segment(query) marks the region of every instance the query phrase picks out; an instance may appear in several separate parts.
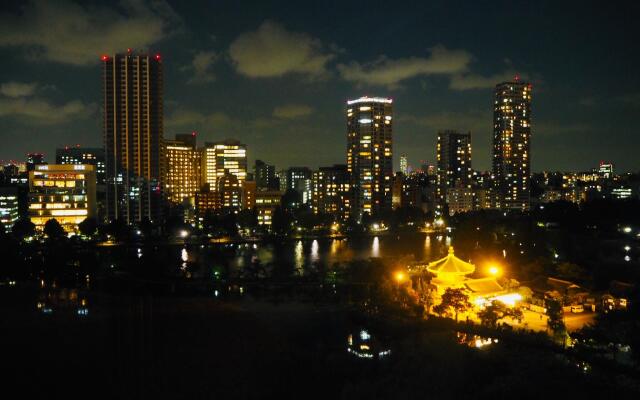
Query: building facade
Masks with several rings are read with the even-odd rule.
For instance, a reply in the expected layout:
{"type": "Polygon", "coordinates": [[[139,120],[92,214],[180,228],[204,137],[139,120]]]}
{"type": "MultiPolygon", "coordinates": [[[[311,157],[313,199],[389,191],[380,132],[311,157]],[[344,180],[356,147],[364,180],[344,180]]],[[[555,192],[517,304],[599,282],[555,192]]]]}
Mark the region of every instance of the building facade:
{"type": "Polygon", "coordinates": [[[167,198],[171,204],[180,204],[187,200],[194,198],[196,193],[201,187],[201,166],[200,153],[196,147],[196,135],[194,133],[185,135],[176,135],[175,140],[165,140],[164,144],[165,170],[166,175],[164,180],[165,184],[165,189],[167,198]]]}
{"type": "Polygon", "coordinates": [[[68,146],[66,147],[56,149],[56,164],[72,164],[86,164],[95,166],[97,183],[99,185],[103,185],[105,182],[105,174],[106,170],[105,165],[105,152],[104,148],[85,148],[78,146],[68,146]]]}
{"type": "Polygon", "coordinates": [[[270,227],[272,223],[273,214],[277,206],[280,206],[283,193],[280,191],[271,191],[260,191],[256,192],[255,201],[255,208],[256,208],[258,224],[266,227],[270,227]]]}
{"type": "Polygon", "coordinates": [[[225,175],[225,169],[237,177],[240,185],[246,180],[247,174],[247,160],[246,145],[234,140],[229,139],[224,141],[211,143],[206,143],[202,151],[202,165],[201,169],[202,177],[202,185],[209,185],[209,190],[215,191],[217,187],[217,183],[218,179],[225,175]]]}
{"type": "Polygon", "coordinates": [[[461,133],[452,130],[438,131],[437,148],[437,195],[441,206],[446,203],[448,190],[461,188],[466,189],[470,189],[472,184],[472,174],[471,157],[472,153],[471,144],[471,133],[461,133]]]}
{"type": "Polygon", "coordinates": [[[312,184],[313,188],[312,201],[313,212],[317,214],[327,214],[332,215],[339,220],[346,221],[350,215],[350,202],[351,198],[350,183],[350,177],[346,165],[336,165],[329,167],[322,167],[313,173],[312,184]]]}
{"type": "Polygon", "coordinates": [[[392,200],[393,156],[392,148],[393,142],[393,116],[392,99],[376,97],[362,97],[357,99],[347,101],[347,168],[351,178],[352,199],[351,204],[352,214],[356,219],[360,220],[364,214],[375,215],[392,209],[392,200]]]}
{"type": "Polygon", "coordinates": [[[261,160],[256,160],[254,167],[254,178],[258,189],[275,190],[279,190],[279,181],[276,174],[275,166],[268,164],[261,160]]]}
{"type": "Polygon", "coordinates": [[[520,81],[517,76],[514,81],[501,83],[496,86],[494,108],[494,122],[492,171],[499,209],[528,210],[530,206],[530,148],[531,126],[531,100],[532,84],[520,81]]]}
{"type": "Polygon", "coordinates": [[[19,218],[19,195],[17,187],[0,187],[0,221],[6,232],[10,231],[15,223],[19,218]]]}
{"type": "Polygon", "coordinates": [[[50,165],[37,165],[34,171],[29,172],[29,217],[38,230],[42,230],[46,222],[51,219],[56,219],[65,230],[70,232],[77,230],[77,225],[87,218],[95,217],[96,211],[96,177],[95,166],[82,164],[70,165],[63,165],[54,164],[50,165]]]}
{"type": "Polygon", "coordinates": [[[108,220],[120,219],[129,224],[138,222],[146,218],[152,221],[161,220],[163,201],[163,167],[162,156],[163,124],[163,92],[162,63],[160,55],[135,54],[128,53],[102,57],[103,101],[103,132],[105,147],[106,185],[106,211],[108,220]]]}

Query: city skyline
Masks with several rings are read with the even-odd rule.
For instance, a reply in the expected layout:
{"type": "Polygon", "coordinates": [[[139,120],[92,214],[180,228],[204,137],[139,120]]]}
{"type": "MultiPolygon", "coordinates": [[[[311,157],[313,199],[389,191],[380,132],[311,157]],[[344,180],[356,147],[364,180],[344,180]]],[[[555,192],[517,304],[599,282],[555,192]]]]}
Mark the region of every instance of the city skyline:
{"type": "MultiPolygon", "coordinates": [[[[101,55],[134,49],[162,55],[165,72],[165,138],[181,132],[199,131],[200,140],[214,142],[232,138],[247,144],[250,165],[259,158],[280,168],[304,164],[314,168],[343,162],[343,120],[339,106],[347,99],[367,95],[393,98],[395,107],[394,153],[405,154],[413,168],[422,160],[434,163],[437,131],[447,129],[473,132],[474,141],[474,165],[479,170],[490,170],[491,153],[493,85],[513,78],[516,72],[533,84],[536,95],[532,124],[532,170],[587,170],[602,160],[613,161],[617,171],[637,170],[632,150],[639,145],[633,131],[639,81],[624,66],[638,57],[615,40],[621,35],[634,36],[625,16],[593,33],[575,24],[569,29],[541,29],[558,22],[567,6],[546,3],[531,11],[526,4],[514,4],[510,12],[523,14],[521,23],[538,28],[526,33],[515,32],[500,44],[488,39],[502,28],[495,23],[505,12],[500,5],[468,5],[456,18],[480,12],[483,18],[467,18],[470,25],[458,34],[445,36],[439,30],[446,12],[437,5],[415,7],[407,23],[399,24],[403,4],[389,10],[389,25],[379,23],[387,14],[373,12],[347,28],[346,18],[359,8],[355,3],[337,7],[325,6],[316,21],[301,17],[314,10],[307,5],[292,5],[288,17],[271,13],[265,5],[243,7],[224,3],[211,14],[211,24],[200,24],[190,6],[173,3],[142,3],[138,9],[117,10],[108,4],[83,6],[68,2],[46,5],[36,2],[25,5],[5,4],[0,12],[4,37],[0,44],[0,52],[9,62],[3,64],[0,101],[0,132],[7,145],[0,149],[0,159],[22,159],[27,152],[44,152],[51,163],[55,148],[71,143],[93,148],[102,144],[98,76],[101,55]],[[79,21],[94,21],[96,26],[71,39],[63,26],[50,30],[51,41],[33,38],[46,21],[65,12],[79,21]],[[359,45],[367,26],[376,26],[365,46],[359,45]],[[612,58],[592,56],[607,49],[623,56],[612,58]],[[121,28],[126,41],[104,34],[121,28]],[[580,48],[569,47],[577,35],[593,40],[580,40],[580,48]],[[568,48],[578,52],[567,60],[561,57],[568,48]],[[487,29],[472,40],[468,40],[480,25],[487,29]],[[237,17],[233,26],[220,16],[237,17]],[[141,20],[152,27],[146,31],[139,28],[141,20]],[[273,51],[260,52],[259,42],[273,51]]],[[[590,22],[600,15],[594,3],[571,11],[577,21],[590,22]]],[[[603,12],[634,15],[622,5],[617,10],[604,8],[603,12]]],[[[394,158],[394,170],[399,168],[399,157],[394,158]]]]}

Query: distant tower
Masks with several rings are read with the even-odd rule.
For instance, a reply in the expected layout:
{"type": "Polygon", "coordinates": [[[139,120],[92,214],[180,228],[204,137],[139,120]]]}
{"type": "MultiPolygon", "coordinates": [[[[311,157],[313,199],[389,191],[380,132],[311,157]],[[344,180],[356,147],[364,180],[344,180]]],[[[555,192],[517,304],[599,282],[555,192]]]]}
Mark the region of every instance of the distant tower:
{"type": "Polygon", "coordinates": [[[407,156],[404,154],[403,153],[400,157],[400,171],[405,175],[409,174],[408,173],[408,163],[407,156]]]}
{"type": "Polygon", "coordinates": [[[496,87],[494,109],[493,164],[493,176],[499,207],[503,209],[528,210],[530,203],[530,147],[531,125],[531,84],[521,81],[517,75],[513,81],[500,83],[496,87]]]}
{"type": "Polygon", "coordinates": [[[162,64],[160,55],[134,54],[129,50],[126,54],[117,54],[113,56],[102,56],[103,132],[105,147],[106,187],[106,212],[109,220],[120,219],[127,223],[135,223],[147,218],[152,221],[159,222],[161,215],[163,194],[162,189],[163,164],[161,155],[163,136],[163,94],[162,64]]]}
{"type": "Polygon", "coordinates": [[[387,210],[391,210],[392,204],[392,191],[393,165],[392,148],[393,142],[392,99],[375,97],[360,97],[362,98],[347,101],[347,168],[351,176],[352,202],[353,216],[360,221],[364,213],[375,215],[387,210]]]}
{"type": "Polygon", "coordinates": [[[437,194],[438,202],[440,206],[444,205],[447,195],[447,191],[451,189],[470,189],[472,178],[471,153],[471,133],[461,133],[452,130],[438,131],[437,146],[437,194]]]}

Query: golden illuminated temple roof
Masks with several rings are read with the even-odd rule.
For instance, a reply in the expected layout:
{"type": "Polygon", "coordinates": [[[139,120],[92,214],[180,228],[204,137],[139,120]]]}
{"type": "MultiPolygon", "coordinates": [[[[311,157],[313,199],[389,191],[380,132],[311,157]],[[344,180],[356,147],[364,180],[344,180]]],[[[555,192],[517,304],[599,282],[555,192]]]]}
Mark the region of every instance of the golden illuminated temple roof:
{"type": "Polygon", "coordinates": [[[468,275],[475,271],[475,266],[460,259],[454,255],[454,250],[452,246],[450,246],[446,257],[435,261],[428,264],[427,270],[437,275],[440,274],[468,275]]]}

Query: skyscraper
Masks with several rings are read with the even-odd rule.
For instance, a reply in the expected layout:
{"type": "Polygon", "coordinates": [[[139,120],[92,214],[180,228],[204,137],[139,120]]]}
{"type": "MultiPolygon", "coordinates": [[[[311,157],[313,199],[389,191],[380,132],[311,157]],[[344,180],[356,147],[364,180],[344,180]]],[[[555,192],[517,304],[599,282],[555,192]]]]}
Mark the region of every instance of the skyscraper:
{"type": "Polygon", "coordinates": [[[531,94],[532,87],[529,83],[520,81],[517,75],[514,81],[501,83],[496,86],[494,109],[493,164],[493,178],[499,207],[503,209],[528,210],[530,197],[530,178],[531,94]]]}
{"type": "Polygon", "coordinates": [[[166,194],[169,201],[174,204],[180,204],[187,198],[194,198],[195,194],[200,188],[200,168],[201,166],[200,153],[196,148],[196,136],[195,132],[191,134],[177,134],[175,140],[165,140],[164,145],[165,168],[166,174],[165,181],[166,194]]]}
{"type": "Polygon", "coordinates": [[[105,155],[107,194],[106,206],[108,220],[121,219],[128,223],[140,222],[144,217],[156,222],[161,218],[163,165],[161,156],[163,135],[163,92],[162,63],[160,55],[134,54],[130,52],[102,57],[103,101],[105,155]]]}
{"type": "Polygon", "coordinates": [[[471,155],[471,133],[461,133],[451,130],[438,131],[437,148],[437,194],[439,205],[443,206],[447,198],[447,191],[451,189],[470,189],[472,182],[471,155]]]}
{"type": "Polygon", "coordinates": [[[362,98],[347,101],[347,168],[351,176],[352,202],[353,216],[360,221],[364,213],[376,215],[383,211],[392,209],[392,179],[393,175],[392,152],[392,99],[376,97],[360,97],[362,98]]]}
{"type": "Polygon", "coordinates": [[[217,181],[225,175],[225,170],[234,175],[238,178],[238,182],[241,188],[246,179],[247,173],[247,164],[246,145],[236,140],[229,139],[224,141],[212,143],[206,143],[202,153],[202,184],[208,184],[211,191],[216,191],[218,187],[217,181]]]}

